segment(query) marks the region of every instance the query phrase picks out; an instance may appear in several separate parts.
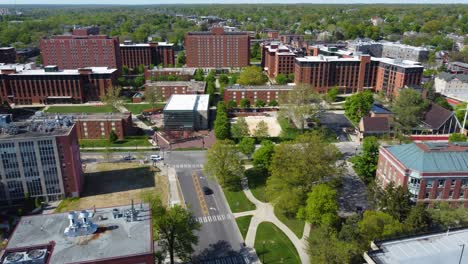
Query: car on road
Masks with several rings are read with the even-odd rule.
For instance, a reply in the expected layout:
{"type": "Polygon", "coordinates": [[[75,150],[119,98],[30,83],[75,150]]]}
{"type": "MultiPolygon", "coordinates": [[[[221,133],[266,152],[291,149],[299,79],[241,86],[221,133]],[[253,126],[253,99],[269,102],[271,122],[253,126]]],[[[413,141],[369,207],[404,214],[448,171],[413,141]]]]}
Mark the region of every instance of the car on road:
{"type": "Polygon", "coordinates": [[[150,160],[155,161],[161,161],[162,159],[163,158],[159,155],[158,155],[154,154],[156,155],[151,155],[150,158],[150,160]]]}
{"type": "Polygon", "coordinates": [[[123,160],[129,161],[134,159],[134,157],[132,155],[128,154],[123,156],[123,160]]]}
{"type": "Polygon", "coordinates": [[[202,189],[205,195],[209,195],[213,194],[213,190],[210,188],[206,186],[203,186],[202,189]]]}

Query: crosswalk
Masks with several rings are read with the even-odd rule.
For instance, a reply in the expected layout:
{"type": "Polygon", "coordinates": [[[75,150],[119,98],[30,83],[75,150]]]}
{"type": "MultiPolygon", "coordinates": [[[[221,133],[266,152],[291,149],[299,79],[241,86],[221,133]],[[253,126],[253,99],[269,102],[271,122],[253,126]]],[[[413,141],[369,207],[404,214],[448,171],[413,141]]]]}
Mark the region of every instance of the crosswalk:
{"type": "Polygon", "coordinates": [[[208,260],[203,260],[198,263],[207,264],[247,264],[251,263],[248,258],[247,256],[239,255],[235,255],[233,256],[228,256],[214,259],[208,260]]]}
{"type": "Polygon", "coordinates": [[[171,164],[171,166],[177,169],[178,168],[202,168],[203,166],[203,164],[171,164]]]}
{"type": "Polygon", "coordinates": [[[225,214],[221,215],[212,215],[197,217],[196,220],[200,223],[206,223],[223,221],[230,220],[234,218],[232,214],[225,214]]]}

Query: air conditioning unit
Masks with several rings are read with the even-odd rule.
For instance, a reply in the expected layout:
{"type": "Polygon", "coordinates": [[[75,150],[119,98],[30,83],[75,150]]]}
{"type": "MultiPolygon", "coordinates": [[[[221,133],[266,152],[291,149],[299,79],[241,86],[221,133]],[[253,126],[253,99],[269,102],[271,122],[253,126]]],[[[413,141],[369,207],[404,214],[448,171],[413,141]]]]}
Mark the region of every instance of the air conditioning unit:
{"type": "Polygon", "coordinates": [[[11,252],[13,253],[8,253],[4,259],[3,264],[9,264],[16,263],[14,264],[20,263],[24,263],[26,255],[25,252],[11,252]]]}
{"type": "Polygon", "coordinates": [[[46,262],[47,253],[47,249],[32,249],[32,250],[25,252],[16,252],[8,253],[5,258],[3,262],[3,264],[45,264],[46,262]]]}

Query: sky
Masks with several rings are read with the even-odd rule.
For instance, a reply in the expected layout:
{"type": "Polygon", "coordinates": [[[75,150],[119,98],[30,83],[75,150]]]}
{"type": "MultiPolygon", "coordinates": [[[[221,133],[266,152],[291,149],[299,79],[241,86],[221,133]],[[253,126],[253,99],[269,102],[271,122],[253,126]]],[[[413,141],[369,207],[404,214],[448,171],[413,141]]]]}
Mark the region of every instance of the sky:
{"type": "Polygon", "coordinates": [[[195,4],[199,3],[208,4],[243,4],[247,3],[251,4],[272,3],[290,4],[297,3],[331,4],[340,4],[363,3],[369,4],[376,3],[390,3],[388,4],[400,3],[404,4],[413,3],[427,4],[432,3],[441,3],[445,4],[454,3],[459,3],[468,4],[468,0],[162,0],[130,0],[132,1],[124,0],[70,0],[66,1],[62,0],[0,0],[0,5],[5,4],[61,4],[59,5],[68,4],[113,4],[111,5],[120,4],[138,5],[149,4],[195,4]]]}

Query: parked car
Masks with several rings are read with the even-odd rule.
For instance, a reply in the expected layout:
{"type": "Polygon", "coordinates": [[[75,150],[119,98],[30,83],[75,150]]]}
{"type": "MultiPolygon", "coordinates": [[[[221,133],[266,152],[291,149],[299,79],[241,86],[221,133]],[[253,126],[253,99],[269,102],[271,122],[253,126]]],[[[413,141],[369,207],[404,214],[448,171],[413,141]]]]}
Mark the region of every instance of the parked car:
{"type": "Polygon", "coordinates": [[[158,155],[155,154],[150,156],[150,160],[155,161],[161,161],[162,159],[162,157],[158,155]]]}

